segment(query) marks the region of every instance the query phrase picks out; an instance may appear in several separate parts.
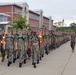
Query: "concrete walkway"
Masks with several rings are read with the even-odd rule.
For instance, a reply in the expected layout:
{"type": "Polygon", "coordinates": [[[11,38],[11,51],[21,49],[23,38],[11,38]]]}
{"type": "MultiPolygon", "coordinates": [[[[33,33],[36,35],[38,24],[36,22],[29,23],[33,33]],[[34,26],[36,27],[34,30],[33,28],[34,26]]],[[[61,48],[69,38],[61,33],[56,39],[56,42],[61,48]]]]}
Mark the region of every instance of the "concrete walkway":
{"type": "Polygon", "coordinates": [[[50,53],[49,55],[45,55],[43,59],[41,59],[43,60],[39,62],[41,63],[37,65],[37,68],[33,68],[33,66],[31,64],[31,60],[28,60],[26,65],[25,63],[22,68],[19,68],[18,65],[18,61],[17,59],[16,63],[13,64],[9,67],[7,67],[7,60],[4,61],[6,62],[0,62],[0,75],[76,75],[76,52],[72,53],[70,46],[70,42],[67,42],[67,43],[63,45],[57,49],[51,52],[50,53]]]}

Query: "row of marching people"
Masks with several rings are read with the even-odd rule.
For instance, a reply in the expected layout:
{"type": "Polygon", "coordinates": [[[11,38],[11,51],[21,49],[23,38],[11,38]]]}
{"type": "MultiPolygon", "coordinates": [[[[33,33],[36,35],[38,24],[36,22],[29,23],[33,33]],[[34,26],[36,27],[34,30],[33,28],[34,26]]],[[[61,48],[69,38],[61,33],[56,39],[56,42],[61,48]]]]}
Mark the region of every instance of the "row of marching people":
{"type": "Polygon", "coordinates": [[[26,64],[28,58],[29,60],[32,56],[32,64],[34,68],[36,68],[36,64],[39,64],[39,62],[42,58],[43,56],[44,58],[44,54],[47,54],[47,56],[50,52],[51,51],[56,48],[57,48],[61,45],[69,40],[69,36],[63,34],[59,35],[59,34],[57,35],[56,33],[50,32],[52,33],[42,34],[42,32],[36,33],[38,32],[24,29],[22,30],[23,29],[18,29],[18,30],[17,32],[15,28],[13,28],[12,32],[10,28],[8,28],[8,32],[5,36],[4,32],[0,37],[1,39],[0,47],[2,56],[2,63],[5,59],[5,54],[7,51],[7,57],[8,59],[7,66],[9,66],[13,63],[15,63],[18,58],[19,60],[19,67],[22,67],[23,64],[26,64]]]}

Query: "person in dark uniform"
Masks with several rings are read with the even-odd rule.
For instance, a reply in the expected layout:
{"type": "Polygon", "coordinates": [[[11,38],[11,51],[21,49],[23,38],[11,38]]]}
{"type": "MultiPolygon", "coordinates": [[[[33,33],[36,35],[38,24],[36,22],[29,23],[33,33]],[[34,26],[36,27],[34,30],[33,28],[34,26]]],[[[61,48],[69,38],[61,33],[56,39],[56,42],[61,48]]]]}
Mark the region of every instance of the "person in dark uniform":
{"type": "Polygon", "coordinates": [[[74,31],[71,35],[71,44],[72,52],[74,52],[75,46],[75,33],[74,31]]]}

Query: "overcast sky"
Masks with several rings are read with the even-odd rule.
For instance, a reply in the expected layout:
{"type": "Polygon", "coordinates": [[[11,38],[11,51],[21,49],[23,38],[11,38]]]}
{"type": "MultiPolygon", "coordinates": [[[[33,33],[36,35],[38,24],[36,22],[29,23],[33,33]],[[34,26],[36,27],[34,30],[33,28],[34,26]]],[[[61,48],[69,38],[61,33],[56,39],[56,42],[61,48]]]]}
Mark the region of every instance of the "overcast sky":
{"type": "Polygon", "coordinates": [[[44,11],[44,15],[47,16],[53,16],[51,17],[55,20],[62,20],[63,19],[67,22],[73,21],[71,22],[76,21],[76,0],[0,0],[0,2],[6,2],[4,3],[8,2],[6,3],[11,2],[27,2],[28,6],[29,4],[29,9],[36,10],[34,9],[38,10],[36,9],[42,9],[44,11]]]}

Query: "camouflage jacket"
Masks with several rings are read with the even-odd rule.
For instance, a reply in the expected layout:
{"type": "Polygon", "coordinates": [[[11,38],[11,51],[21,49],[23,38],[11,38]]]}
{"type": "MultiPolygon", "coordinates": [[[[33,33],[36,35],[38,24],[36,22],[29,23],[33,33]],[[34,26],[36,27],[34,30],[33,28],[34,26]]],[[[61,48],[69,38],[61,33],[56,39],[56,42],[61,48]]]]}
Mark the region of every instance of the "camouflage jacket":
{"type": "Polygon", "coordinates": [[[18,36],[18,34],[14,34],[12,35],[14,42],[17,42],[18,36]]]}
{"type": "Polygon", "coordinates": [[[37,36],[33,36],[32,38],[32,42],[33,50],[39,50],[39,40],[37,36]]]}
{"type": "Polygon", "coordinates": [[[24,44],[25,46],[24,38],[22,37],[18,37],[17,46],[19,51],[20,50],[24,50],[24,44]]]}
{"type": "Polygon", "coordinates": [[[6,36],[6,41],[5,39],[6,43],[6,49],[12,49],[13,50],[14,43],[13,38],[12,36],[6,36]]]}

